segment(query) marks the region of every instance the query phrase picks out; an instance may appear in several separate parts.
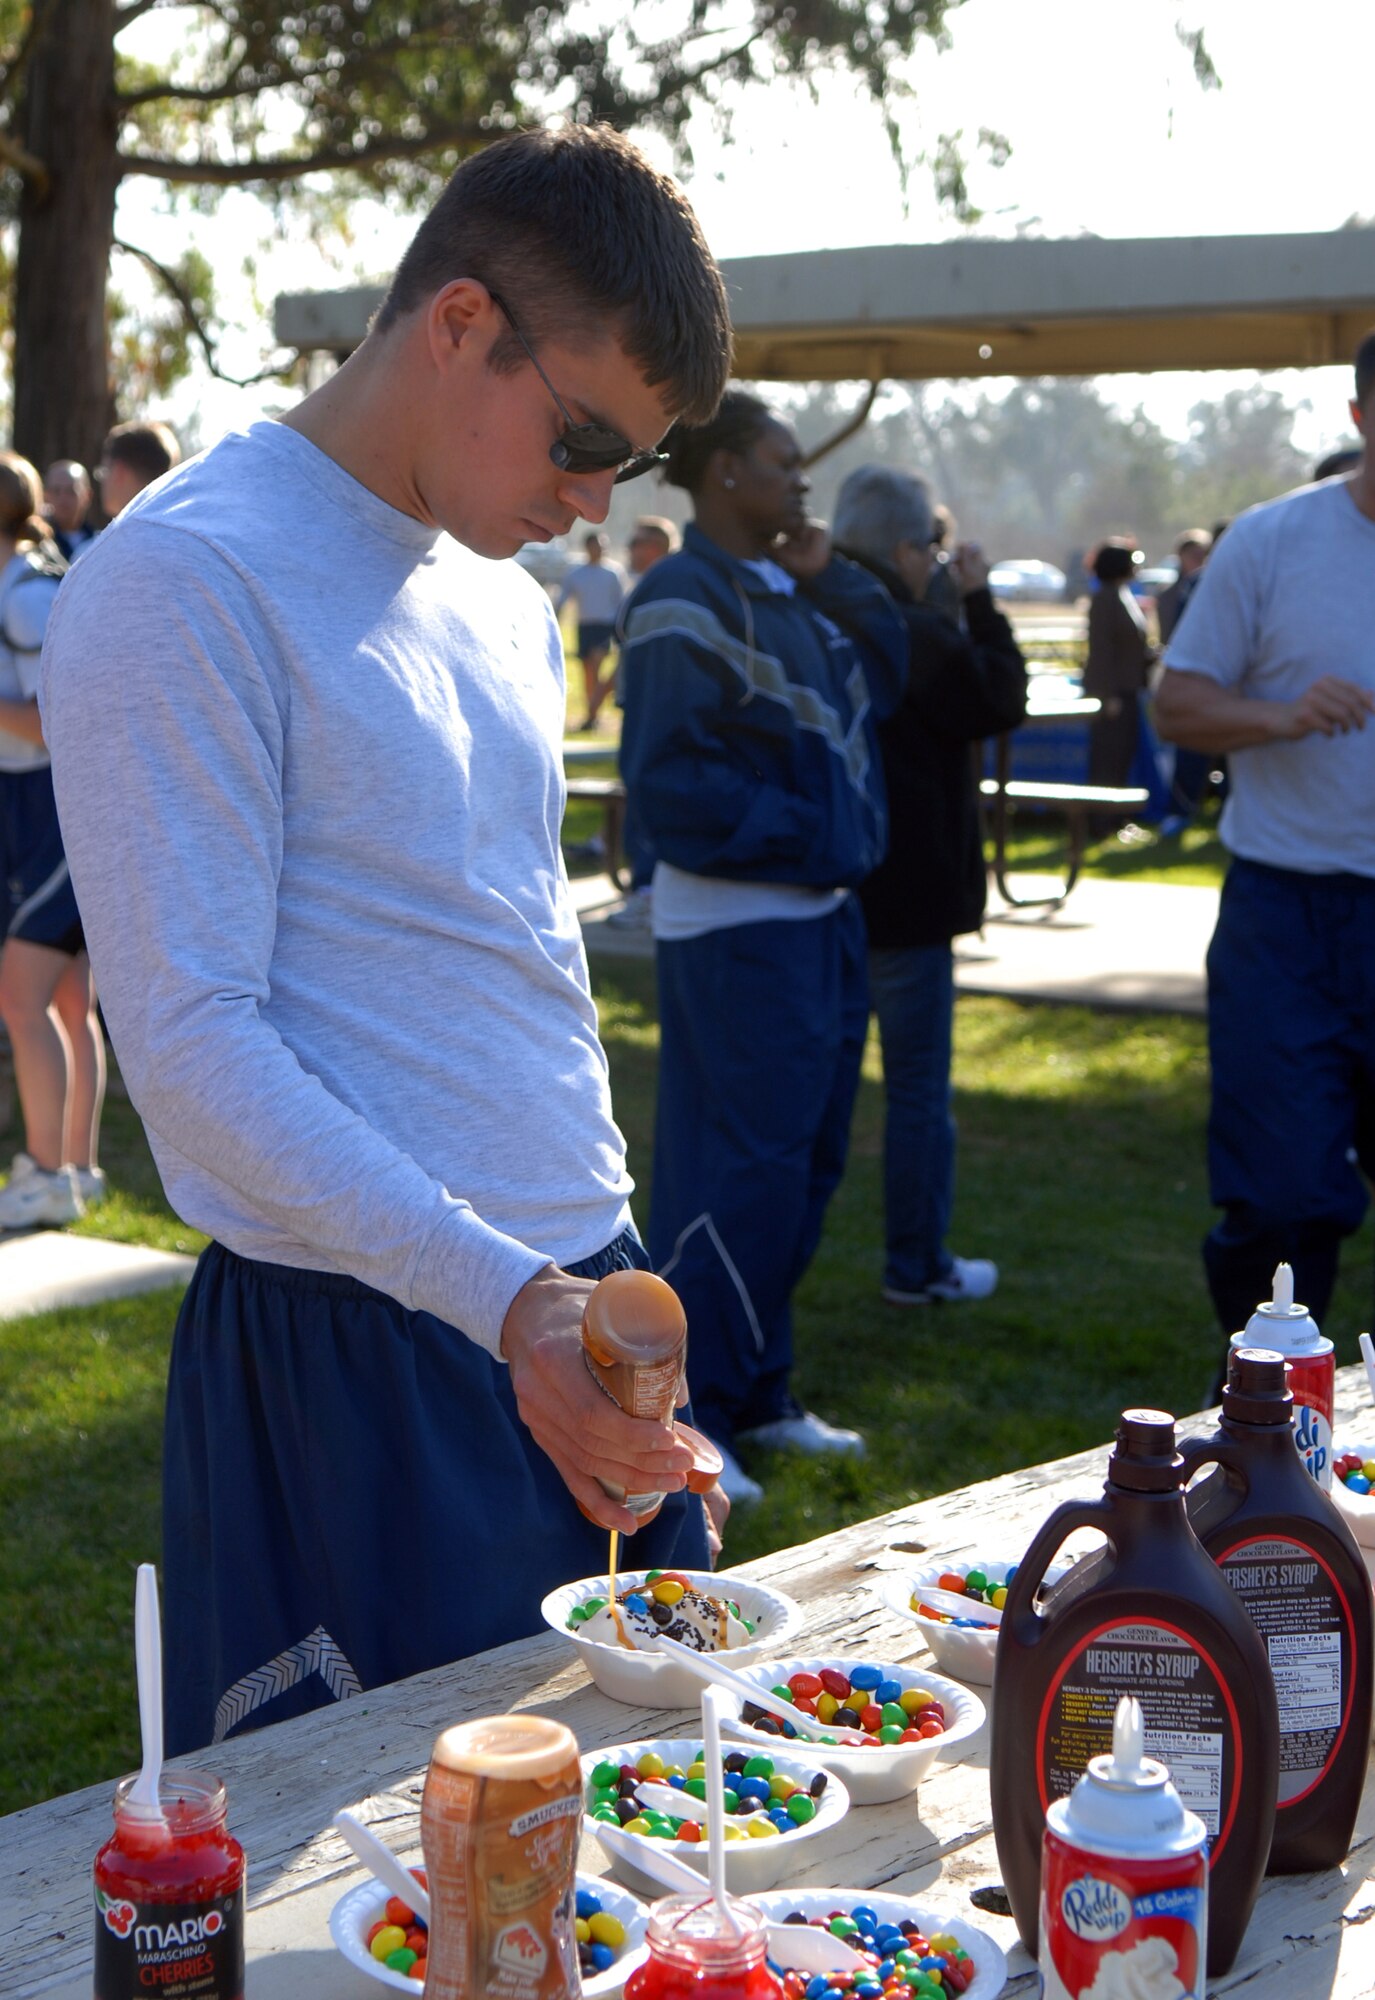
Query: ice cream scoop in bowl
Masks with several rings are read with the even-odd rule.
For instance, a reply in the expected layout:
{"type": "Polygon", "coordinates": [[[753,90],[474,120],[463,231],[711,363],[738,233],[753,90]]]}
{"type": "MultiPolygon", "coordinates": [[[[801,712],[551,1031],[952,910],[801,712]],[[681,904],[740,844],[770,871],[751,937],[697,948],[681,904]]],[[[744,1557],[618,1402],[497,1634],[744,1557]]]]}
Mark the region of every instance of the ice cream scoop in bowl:
{"type": "Polygon", "coordinates": [[[598,1687],[612,1698],[646,1708],[697,1708],[701,1684],[655,1642],[664,1633],[697,1652],[720,1650],[733,1667],[784,1652],[803,1627],[803,1612],[795,1600],[763,1583],[691,1570],[649,1571],[638,1569],[618,1573],[615,1614],[609,1607],[606,1575],[571,1583],[546,1595],[540,1609],[547,1625],[570,1641],[598,1687]]]}

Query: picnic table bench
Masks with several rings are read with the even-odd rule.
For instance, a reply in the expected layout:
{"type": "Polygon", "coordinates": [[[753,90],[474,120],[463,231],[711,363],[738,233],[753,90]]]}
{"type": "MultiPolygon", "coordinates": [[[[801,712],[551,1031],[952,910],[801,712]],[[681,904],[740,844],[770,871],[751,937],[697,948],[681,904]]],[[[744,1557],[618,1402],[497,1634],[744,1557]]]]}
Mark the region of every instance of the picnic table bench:
{"type": "MultiPolygon", "coordinates": [[[[619,1704],[597,1691],[559,1637],[542,1633],[221,1745],[189,1760],[225,1778],[232,1825],[249,1856],[248,1988],[253,2000],[379,2000],[382,1988],[344,1962],[331,1944],[326,1923],[334,1901],[364,1877],[330,1821],[341,1806],[353,1809],[406,1860],[418,1860],[418,1806],[425,1767],[436,1735],[452,1722],[510,1709],[535,1709],[569,1723],[584,1750],[695,1727],[683,1711],[656,1711],[619,1704]]],[[[1102,1490],[1105,1447],[978,1482],[762,1558],[739,1569],[792,1593],[808,1612],[799,1652],[864,1651],[896,1664],[928,1661],[918,1628],[887,1610],[867,1585],[878,1572],[911,1563],[925,1550],[953,1556],[1021,1549],[1054,1505],[1102,1490]]],[[[986,1928],[1009,1954],[1008,2000],[1031,2000],[1038,1979],[1010,1920],[969,1907],[969,1892],[1000,1881],[991,1823],[985,1730],[961,1763],[935,1767],[915,1795],[887,1806],[853,1807],[832,1833],[806,1844],[799,1859],[796,1884],[894,1891],[986,1928]]],[[[111,1782],[0,1819],[0,1878],[5,1884],[5,1922],[0,1927],[0,1992],[9,2000],[88,2000],[91,1987],[91,1860],[110,1827],[111,1782]]],[[[1344,1868],[1266,1881],[1235,1967],[1209,1991],[1243,2000],[1356,2000],[1375,1991],[1375,1784],[1369,1776],[1349,1859],[1344,1868]]],[[[1337,1436],[1347,1438],[1371,1411],[1361,1368],[1338,1371],[1337,1436]]],[[[585,1837],[580,1866],[605,1873],[601,1849],[585,1837]]],[[[1199,1414],[1185,1429],[1208,1428],[1213,1417],[1199,1414]]]]}

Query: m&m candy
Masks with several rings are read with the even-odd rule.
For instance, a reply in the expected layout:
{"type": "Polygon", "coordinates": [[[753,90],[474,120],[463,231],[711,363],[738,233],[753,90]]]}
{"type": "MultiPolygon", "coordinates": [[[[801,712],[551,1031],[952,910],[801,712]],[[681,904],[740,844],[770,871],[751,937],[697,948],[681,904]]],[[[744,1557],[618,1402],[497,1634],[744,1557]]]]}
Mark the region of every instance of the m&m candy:
{"type": "MultiPolygon", "coordinates": [[[[925,1688],[905,1684],[898,1671],[861,1664],[846,1670],[828,1666],[814,1672],[800,1671],[772,1689],[773,1694],[831,1726],[863,1732],[865,1747],[884,1747],[930,1739],[945,1732],[947,1721],[943,1704],[925,1688]]],[[[798,1738],[796,1726],[746,1700],[742,1708],[741,1721],[764,1734],[798,1738]]],[[[835,1744],[838,1739],[823,1735],[819,1742],[835,1744]]]]}
{"type": "MultiPolygon", "coordinates": [[[[586,1809],[593,1821],[620,1826],[629,1833],[691,1845],[707,1839],[703,1823],[643,1804],[636,1796],[638,1786],[650,1781],[706,1798],[705,1767],[701,1748],[687,1768],[666,1761],[655,1751],[645,1751],[634,1764],[619,1765],[608,1759],[595,1764],[586,1790],[586,1809]]],[[[796,1831],[814,1818],[827,1783],[826,1772],[816,1771],[805,1784],[776,1770],[771,1757],[735,1752],[722,1757],[727,1840],[765,1839],[796,1831]]]]}
{"type": "Polygon", "coordinates": [[[786,1966],[787,1950],[777,1948],[770,1967],[782,1981],[786,2000],[836,2000],[836,1996],[853,1996],[853,2000],[949,2000],[964,1993],[976,1977],[976,1963],[952,1935],[939,1930],[924,1934],[913,1917],[894,1922],[879,1918],[873,1907],[860,1902],[851,1908],[810,1915],[796,1909],[784,1916],[784,1924],[821,1928],[842,1939],[868,1962],[853,1974],[810,1975],[786,1966]]]}
{"type": "Polygon", "coordinates": [[[1361,1496],[1368,1495],[1375,1487],[1375,1450],[1347,1450],[1336,1455],[1333,1461],[1333,1469],[1336,1476],[1351,1493],[1361,1496]]]}

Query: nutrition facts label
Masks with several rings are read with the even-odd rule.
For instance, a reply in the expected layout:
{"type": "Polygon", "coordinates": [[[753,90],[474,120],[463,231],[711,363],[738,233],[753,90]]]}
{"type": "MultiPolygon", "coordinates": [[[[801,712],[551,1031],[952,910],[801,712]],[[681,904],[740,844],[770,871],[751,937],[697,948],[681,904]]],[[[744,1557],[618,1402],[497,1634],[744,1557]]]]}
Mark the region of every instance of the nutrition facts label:
{"type": "Polygon", "coordinates": [[[1220,1733],[1177,1730],[1147,1726],[1143,1743],[1146,1753],[1167,1765],[1176,1790],[1185,1804],[1202,1819],[1211,1839],[1219,1832],[1221,1821],[1223,1758],[1223,1738],[1220,1733]]]}
{"type": "Polygon", "coordinates": [[[1344,1688],[1349,1688],[1350,1664],[1344,1607],[1328,1570],[1311,1548],[1283,1536],[1250,1540],[1226,1551],[1218,1563],[1229,1584],[1240,1596],[1267,1646],[1278,1703],[1280,1731],[1280,1804],[1298,1796],[1318,1780],[1333,1752],[1341,1724],[1344,1688]]]}

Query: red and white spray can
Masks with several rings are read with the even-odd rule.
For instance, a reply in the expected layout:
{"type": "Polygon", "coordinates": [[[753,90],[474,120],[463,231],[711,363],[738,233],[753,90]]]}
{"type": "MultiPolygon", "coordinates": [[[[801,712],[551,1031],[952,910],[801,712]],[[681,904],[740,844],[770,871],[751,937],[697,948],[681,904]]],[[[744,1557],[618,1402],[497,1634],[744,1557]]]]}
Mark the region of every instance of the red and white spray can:
{"type": "Polygon", "coordinates": [[[1204,2000],[1207,1914],[1207,1831],[1201,1818],[1183,1805],[1165,1765],[1144,1755],[1142,1707],[1136,1698],[1123,1696],[1115,1712],[1112,1754],[1093,1757],[1071,1793],[1049,1805],[1042,1857],[1039,1963],[1044,2000],[1204,2000]]]}
{"type": "Polygon", "coordinates": [[[1266,1348],[1281,1353],[1289,1365],[1288,1385],[1294,1400],[1294,1431],[1296,1447],[1308,1471],[1324,1490],[1331,1492],[1333,1476],[1333,1437],[1335,1378],[1334,1343],[1322,1334],[1304,1305],[1295,1302],[1293,1272],[1287,1263],[1279,1264],[1274,1275],[1272,1300],[1259,1304],[1244,1330],[1231,1336],[1230,1348],[1266,1348]]]}

